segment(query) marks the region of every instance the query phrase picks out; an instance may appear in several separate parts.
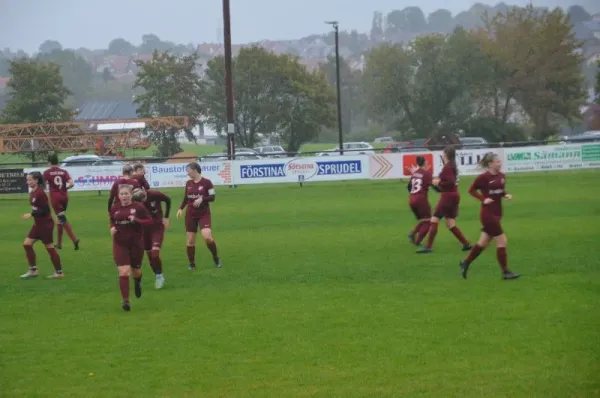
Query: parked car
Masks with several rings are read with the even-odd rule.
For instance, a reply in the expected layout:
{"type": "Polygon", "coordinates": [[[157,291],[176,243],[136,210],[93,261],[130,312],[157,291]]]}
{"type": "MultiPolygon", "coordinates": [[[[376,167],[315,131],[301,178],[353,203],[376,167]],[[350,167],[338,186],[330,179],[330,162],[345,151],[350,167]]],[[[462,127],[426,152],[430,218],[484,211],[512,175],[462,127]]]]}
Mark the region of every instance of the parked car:
{"type": "MultiPolygon", "coordinates": [[[[373,146],[365,142],[349,142],[343,144],[343,148],[344,154],[350,156],[355,155],[374,154],[375,152],[373,146]]],[[[339,147],[338,147],[321,152],[317,153],[316,156],[340,156],[339,147]]]]}
{"type": "Polygon", "coordinates": [[[262,146],[254,148],[254,151],[261,156],[266,157],[279,158],[288,156],[287,155],[287,153],[282,146],[262,146]]]}
{"type": "MultiPolygon", "coordinates": [[[[261,159],[261,156],[257,155],[254,151],[249,152],[245,151],[237,151],[236,149],[235,156],[235,160],[252,160],[261,159]]],[[[202,163],[203,162],[217,161],[228,160],[228,156],[227,153],[216,153],[212,154],[203,156],[199,159],[202,163]]]]}
{"type": "Polygon", "coordinates": [[[600,131],[588,131],[581,134],[572,136],[565,136],[561,142],[562,143],[575,143],[596,142],[600,142],[600,131]]]}
{"type": "Polygon", "coordinates": [[[459,137],[459,140],[461,145],[463,149],[482,149],[487,148],[489,147],[489,143],[484,138],[480,137],[459,137]]]}
{"type": "Polygon", "coordinates": [[[373,142],[376,143],[391,143],[393,142],[393,138],[391,137],[377,137],[379,138],[375,138],[373,142]]]}
{"type": "Polygon", "coordinates": [[[61,164],[61,167],[91,166],[121,165],[125,163],[122,161],[114,157],[106,157],[95,155],[78,155],[76,156],[67,157],[61,164]]]}

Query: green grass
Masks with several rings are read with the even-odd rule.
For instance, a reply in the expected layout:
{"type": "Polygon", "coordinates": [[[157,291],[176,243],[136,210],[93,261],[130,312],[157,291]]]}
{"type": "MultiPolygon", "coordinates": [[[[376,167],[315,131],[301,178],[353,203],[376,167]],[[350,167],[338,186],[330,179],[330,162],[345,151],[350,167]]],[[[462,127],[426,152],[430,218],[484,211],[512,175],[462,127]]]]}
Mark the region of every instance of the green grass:
{"type": "MultiPolygon", "coordinates": [[[[91,193],[73,194],[68,215],[76,232],[82,237],[82,251],[74,252],[68,245],[61,253],[67,275],[65,281],[18,280],[26,268],[21,242],[31,224],[18,218],[29,208],[24,197],[0,197],[3,277],[0,281],[0,397],[297,397],[587,397],[600,395],[600,232],[599,171],[580,172],[509,176],[509,187],[515,199],[506,205],[505,228],[509,237],[509,265],[524,276],[518,281],[501,281],[493,249],[484,253],[472,267],[468,281],[460,279],[458,261],[464,256],[451,234],[441,228],[433,255],[417,256],[405,238],[414,221],[408,209],[405,186],[397,181],[291,185],[220,187],[214,209],[214,231],[224,263],[222,270],[213,268],[207,250],[198,245],[199,270],[187,272],[182,221],[173,220],[162,253],[168,285],[155,292],[150,269],[144,264],[144,297],[132,301],[132,313],[122,312],[105,211],[105,197],[91,193]]],[[[479,233],[477,201],[464,194],[458,226],[474,241],[479,233]]],[[[48,257],[40,245],[36,247],[42,275],[52,272],[48,257]]],[[[181,191],[169,191],[178,202],[181,191]]],[[[460,187],[464,191],[470,179],[464,178],[460,187]]]]}

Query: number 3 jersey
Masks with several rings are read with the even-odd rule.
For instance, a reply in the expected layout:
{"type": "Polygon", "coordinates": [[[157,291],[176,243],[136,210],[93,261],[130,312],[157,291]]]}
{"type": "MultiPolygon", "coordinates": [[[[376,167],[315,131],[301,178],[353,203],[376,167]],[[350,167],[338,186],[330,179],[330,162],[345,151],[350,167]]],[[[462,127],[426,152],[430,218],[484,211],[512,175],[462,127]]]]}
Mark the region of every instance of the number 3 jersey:
{"type": "Polygon", "coordinates": [[[427,199],[428,192],[430,187],[432,183],[432,171],[426,170],[419,168],[412,175],[409,184],[409,191],[411,196],[421,196],[427,199]]]}
{"type": "Polygon", "coordinates": [[[44,181],[48,184],[49,190],[51,194],[58,193],[67,196],[67,183],[71,178],[68,172],[62,168],[55,166],[53,166],[48,169],[44,171],[43,175],[44,181]]]}

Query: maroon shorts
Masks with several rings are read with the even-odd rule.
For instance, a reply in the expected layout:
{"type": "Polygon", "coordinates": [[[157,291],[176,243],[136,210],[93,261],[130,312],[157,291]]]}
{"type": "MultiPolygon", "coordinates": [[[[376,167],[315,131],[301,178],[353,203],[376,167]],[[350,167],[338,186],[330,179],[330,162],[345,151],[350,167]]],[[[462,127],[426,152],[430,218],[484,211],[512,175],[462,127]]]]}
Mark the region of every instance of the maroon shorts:
{"type": "Polygon", "coordinates": [[[501,217],[490,215],[482,214],[480,218],[482,225],[482,231],[488,235],[493,238],[504,234],[501,224],[501,217]]]}
{"type": "Polygon", "coordinates": [[[458,215],[460,196],[458,193],[442,193],[442,194],[437,204],[434,212],[434,216],[440,219],[444,218],[451,219],[457,219],[458,215]]]}
{"type": "Polygon", "coordinates": [[[199,230],[206,229],[211,229],[211,213],[206,213],[201,216],[197,218],[186,217],[185,224],[186,232],[191,232],[195,233],[199,230]]]}
{"type": "Polygon", "coordinates": [[[150,251],[155,247],[160,248],[164,239],[165,229],[164,225],[161,223],[156,223],[148,226],[144,226],[143,232],[144,248],[146,251],[150,251]]]}
{"type": "Polygon", "coordinates": [[[414,195],[410,197],[409,205],[411,209],[415,216],[418,220],[431,218],[431,207],[426,197],[418,196],[414,195]]]}
{"type": "Polygon", "coordinates": [[[139,242],[134,241],[132,242],[119,242],[113,241],[113,255],[116,266],[120,266],[129,265],[134,268],[140,268],[143,259],[144,253],[143,243],[141,238],[139,242]]]}
{"type": "Polygon", "coordinates": [[[50,196],[51,201],[51,205],[55,213],[58,214],[66,211],[68,206],[68,196],[65,195],[60,193],[51,193],[50,196]]]}
{"type": "Polygon", "coordinates": [[[48,245],[53,243],[53,238],[54,222],[52,220],[42,223],[34,223],[29,232],[27,238],[34,240],[40,240],[43,244],[48,245]]]}

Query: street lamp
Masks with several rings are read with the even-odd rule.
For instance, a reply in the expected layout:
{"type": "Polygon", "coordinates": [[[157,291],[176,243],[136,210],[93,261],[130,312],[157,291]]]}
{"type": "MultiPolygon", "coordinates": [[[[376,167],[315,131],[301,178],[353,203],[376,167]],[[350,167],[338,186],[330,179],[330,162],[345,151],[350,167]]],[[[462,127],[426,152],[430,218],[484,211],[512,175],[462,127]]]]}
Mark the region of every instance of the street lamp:
{"type": "Polygon", "coordinates": [[[335,42],[335,49],[336,71],[336,84],[337,106],[338,130],[338,134],[339,146],[340,154],[343,155],[343,140],[342,119],[341,96],[340,71],[339,48],[339,26],[337,21],[326,21],[325,23],[332,26],[334,30],[335,42]]]}
{"type": "Polygon", "coordinates": [[[232,66],[231,29],[230,6],[230,0],[222,0],[223,9],[224,31],[224,50],[225,72],[226,105],[227,137],[227,149],[228,159],[232,160],[235,159],[235,150],[234,135],[235,131],[234,122],[234,108],[233,89],[232,66]]]}

